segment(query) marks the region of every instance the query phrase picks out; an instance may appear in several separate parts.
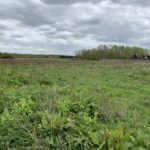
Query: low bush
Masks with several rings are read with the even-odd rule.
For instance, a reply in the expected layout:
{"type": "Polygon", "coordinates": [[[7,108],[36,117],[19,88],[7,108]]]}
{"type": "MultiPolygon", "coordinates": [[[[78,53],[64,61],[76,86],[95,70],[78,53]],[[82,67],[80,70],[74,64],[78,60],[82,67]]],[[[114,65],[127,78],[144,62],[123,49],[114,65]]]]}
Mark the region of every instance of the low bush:
{"type": "Polygon", "coordinates": [[[10,54],[6,53],[0,53],[0,58],[7,59],[14,59],[14,56],[10,54]]]}

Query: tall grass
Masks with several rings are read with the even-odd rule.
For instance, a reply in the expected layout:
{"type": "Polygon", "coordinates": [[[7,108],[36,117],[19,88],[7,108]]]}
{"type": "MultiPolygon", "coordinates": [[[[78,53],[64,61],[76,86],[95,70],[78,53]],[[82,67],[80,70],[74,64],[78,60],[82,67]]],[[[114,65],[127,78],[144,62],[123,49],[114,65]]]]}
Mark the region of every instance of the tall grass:
{"type": "Polygon", "coordinates": [[[136,63],[120,61],[107,61],[107,63],[102,61],[98,62],[82,61],[78,60],[54,59],[41,59],[17,59],[14,61],[8,60],[4,61],[0,61],[0,150],[150,150],[150,108],[149,110],[150,103],[149,98],[150,88],[148,84],[150,77],[150,64],[146,62],[141,63],[137,62],[136,63]]]}
{"type": "Polygon", "coordinates": [[[147,55],[148,51],[145,49],[138,47],[119,46],[115,45],[111,47],[109,47],[105,45],[103,46],[103,45],[96,48],[87,50],[83,50],[79,51],[76,55],[77,58],[92,60],[110,59],[130,59],[131,57],[132,56],[136,54],[138,56],[147,55]]]}

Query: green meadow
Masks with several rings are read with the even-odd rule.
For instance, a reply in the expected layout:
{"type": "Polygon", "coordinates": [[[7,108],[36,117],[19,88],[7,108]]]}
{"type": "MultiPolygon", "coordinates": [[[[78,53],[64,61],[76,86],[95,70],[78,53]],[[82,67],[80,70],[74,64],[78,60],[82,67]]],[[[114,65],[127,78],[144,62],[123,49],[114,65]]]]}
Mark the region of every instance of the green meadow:
{"type": "Polygon", "coordinates": [[[118,60],[86,61],[85,60],[69,59],[42,59],[33,58],[31,59],[22,59],[0,60],[0,150],[47,150],[51,149],[64,150],[150,150],[150,61],[118,60]]]}

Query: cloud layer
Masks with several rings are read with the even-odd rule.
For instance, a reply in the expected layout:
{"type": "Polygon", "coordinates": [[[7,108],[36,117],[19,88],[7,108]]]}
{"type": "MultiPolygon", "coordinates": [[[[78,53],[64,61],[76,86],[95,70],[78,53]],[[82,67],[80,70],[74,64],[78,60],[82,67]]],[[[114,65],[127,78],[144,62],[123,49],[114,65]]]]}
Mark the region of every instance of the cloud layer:
{"type": "Polygon", "coordinates": [[[106,43],[117,44],[115,43],[134,45],[146,47],[150,47],[150,2],[147,0],[91,0],[84,1],[80,0],[22,0],[24,1],[16,0],[7,0],[3,1],[0,1],[0,51],[3,52],[31,53],[38,54],[38,53],[49,54],[74,54],[76,50],[95,47],[102,43],[106,43]]]}

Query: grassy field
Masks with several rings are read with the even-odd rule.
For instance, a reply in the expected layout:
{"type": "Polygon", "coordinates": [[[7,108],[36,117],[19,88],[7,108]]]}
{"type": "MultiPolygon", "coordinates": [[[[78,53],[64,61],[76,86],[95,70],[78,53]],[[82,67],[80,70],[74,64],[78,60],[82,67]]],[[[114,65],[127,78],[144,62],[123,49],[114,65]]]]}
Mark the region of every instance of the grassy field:
{"type": "Polygon", "coordinates": [[[150,62],[148,61],[109,60],[97,61],[87,61],[59,59],[33,59],[0,60],[0,150],[10,149],[23,150],[21,149],[42,150],[52,149],[69,150],[98,150],[150,150],[150,62]]]}

